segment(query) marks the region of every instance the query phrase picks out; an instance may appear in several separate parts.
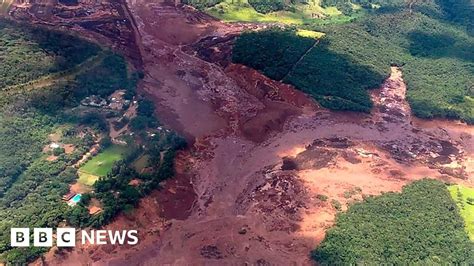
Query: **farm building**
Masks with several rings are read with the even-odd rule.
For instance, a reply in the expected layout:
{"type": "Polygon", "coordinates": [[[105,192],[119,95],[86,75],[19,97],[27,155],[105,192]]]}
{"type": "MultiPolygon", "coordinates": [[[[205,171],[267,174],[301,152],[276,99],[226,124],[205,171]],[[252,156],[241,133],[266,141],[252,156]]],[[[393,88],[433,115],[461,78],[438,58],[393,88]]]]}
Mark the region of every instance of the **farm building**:
{"type": "Polygon", "coordinates": [[[71,192],[67,194],[62,197],[62,198],[64,201],[68,201],[77,194],[75,193],[71,192]]]}

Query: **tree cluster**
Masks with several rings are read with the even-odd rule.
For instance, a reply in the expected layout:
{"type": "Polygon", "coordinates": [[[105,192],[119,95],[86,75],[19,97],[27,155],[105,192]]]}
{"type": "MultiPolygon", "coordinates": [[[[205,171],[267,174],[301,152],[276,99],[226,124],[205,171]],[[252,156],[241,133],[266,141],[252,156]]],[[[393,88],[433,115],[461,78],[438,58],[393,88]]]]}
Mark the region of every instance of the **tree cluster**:
{"type": "Polygon", "coordinates": [[[328,231],[325,240],[312,253],[312,258],[322,265],[345,265],[366,264],[370,265],[391,264],[395,265],[418,264],[464,264],[468,265],[474,263],[474,244],[469,239],[464,229],[464,223],[454,202],[444,184],[438,181],[425,179],[411,184],[405,187],[402,193],[387,193],[380,196],[367,197],[364,201],[350,206],[346,213],[339,213],[336,220],[336,225],[328,231]]]}

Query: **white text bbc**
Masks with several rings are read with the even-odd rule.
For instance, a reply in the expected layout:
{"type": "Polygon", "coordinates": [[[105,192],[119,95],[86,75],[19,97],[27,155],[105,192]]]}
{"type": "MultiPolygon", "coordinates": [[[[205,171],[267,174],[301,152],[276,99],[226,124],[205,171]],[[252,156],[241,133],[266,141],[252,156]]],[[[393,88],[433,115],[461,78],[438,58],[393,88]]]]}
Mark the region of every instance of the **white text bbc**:
{"type": "MultiPolygon", "coordinates": [[[[80,233],[81,243],[84,244],[105,245],[103,244],[136,245],[138,242],[138,234],[137,230],[89,230],[91,231],[81,230],[80,233]]],[[[53,228],[33,228],[33,246],[40,247],[49,247],[53,246],[53,228]]],[[[56,228],[56,246],[61,247],[74,247],[76,244],[76,228],[56,228]]],[[[30,228],[11,228],[11,247],[26,247],[30,246],[30,228]]]]}

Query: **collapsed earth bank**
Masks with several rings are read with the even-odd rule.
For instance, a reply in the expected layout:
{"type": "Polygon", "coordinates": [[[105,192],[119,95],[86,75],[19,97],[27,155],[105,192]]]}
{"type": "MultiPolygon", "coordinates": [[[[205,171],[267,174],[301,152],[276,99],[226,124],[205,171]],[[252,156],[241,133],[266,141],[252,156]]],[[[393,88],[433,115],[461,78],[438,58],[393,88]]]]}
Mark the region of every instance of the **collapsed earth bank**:
{"type": "Polygon", "coordinates": [[[257,29],[266,26],[247,24],[226,24],[188,7],[164,1],[130,0],[126,2],[104,1],[100,3],[81,1],[77,6],[65,6],[52,1],[37,1],[15,4],[9,14],[16,19],[72,30],[91,40],[107,44],[123,53],[145,74],[138,91],[154,101],[157,107],[156,114],[163,123],[185,135],[193,147],[177,156],[177,177],[166,182],[162,189],[145,198],[132,214],[120,215],[107,229],[134,228],[140,231],[140,244],[136,246],[79,246],[71,250],[52,250],[36,263],[75,265],[79,264],[118,265],[191,264],[310,264],[309,253],[324,237],[326,230],[333,224],[336,210],[330,201],[339,201],[344,210],[350,202],[361,199],[363,195],[376,195],[386,191],[398,191],[409,182],[426,177],[473,186],[473,164],[472,128],[460,123],[441,121],[421,121],[412,117],[405,99],[406,86],[403,81],[403,69],[392,68],[392,74],[379,89],[373,91],[371,96],[375,106],[370,114],[332,112],[321,108],[311,99],[291,86],[271,80],[254,70],[229,62],[233,38],[246,29],[257,29]],[[317,195],[325,195],[330,200],[324,201],[317,195]]]}

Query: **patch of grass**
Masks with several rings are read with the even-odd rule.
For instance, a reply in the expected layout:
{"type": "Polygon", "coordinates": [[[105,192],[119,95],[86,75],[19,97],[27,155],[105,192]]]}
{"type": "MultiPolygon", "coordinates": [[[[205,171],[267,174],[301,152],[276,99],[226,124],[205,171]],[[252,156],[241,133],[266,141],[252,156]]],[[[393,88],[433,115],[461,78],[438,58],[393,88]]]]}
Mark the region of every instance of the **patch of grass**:
{"type": "Polygon", "coordinates": [[[353,188],[344,192],[344,198],[348,199],[351,198],[356,195],[361,193],[362,191],[360,187],[357,187],[353,188]]]}
{"type": "Polygon", "coordinates": [[[316,198],[324,202],[326,202],[328,200],[328,196],[322,194],[318,194],[317,196],[316,194],[316,198]]]}
{"type": "Polygon", "coordinates": [[[337,216],[335,226],[328,231],[325,240],[312,253],[312,258],[322,265],[378,265],[382,264],[395,265],[419,265],[470,264],[474,263],[474,244],[469,239],[464,229],[464,223],[444,183],[434,180],[424,179],[405,186],[402,193],[386,193],[380,196],[373,196],[365,198],[363,202],[352,204],[345,213],[341,213],[337,216]]]}
{"type": "Polygon", "coordinates": [[[270,22],[282,24],[292,24],[294,25],[309,24],[321,19],[317,17],[344,17],[349,18],[346,16],[342,16],[340,12],[334,7],[322,8],[317,1],[315,2],[311,1],[306,4],[295,4],[285,10],[263,14],[258,12],[249,4],[247,0],[243,0],[239,1],[235,0],[227,0],[206,9],[204,11],[215,17],[228,22],[270,22]]]}
{"type": "Polygon", "coordinates": [[[338,211],[341,211],[342,210],[342,206],[340,202],[337,200],[333,199],[332,201],[331,199],[331,203],[332,207],[338,211]]]}
{"type": "Polygon", "coordinates": [[[104,176],[111,171],[114,162],[121,160],[124,156],[127,151],[127,147],[119,145],[112,145],[99,153],[90,160],[79,169],[80,172],[83,173],[96,176],[104,176]]]}
{"type": "Polygon", "coordinates": [[[450,192],[451,196],[456,203],[459,209],[460,213],[463,218],[465,222],[465,226],[471,240],[474,241],[474,189],[470,188],[460,185],[453,185],[448,187],[450,192]],[[473,199],[468,201],[469,198],[473,199]]]}
{"type": "Polygon", "coordinates": [[[206,12],[215,17],[228,22],[237,22],[241,21],[246,22],[276,22],[284,24],[303,24],[305,19],[303,14],[298,14],[286,11],[272,12],[273,13],[263,14],[259,13],[245,1],[245,3],[239,4],[232,4],[226,1],[216,5],[216,6],[206,9],[206,12]]]}
{"type": "Polygon", "coordinates": [[[135,170],[139,173],[145,168],[149,166],[149,162],[150,156],[145,154],[146,155],[143,155],[138,158],[133,162],[133,166],[135,170]]]}
{"type": "Polygon", "coordinates": [[[79,179],[78,177],[78,181],[81,185],[82,184],[89,186],[92,186],[95,182],[95,181],[99,179],[99,176],[90,174],[80,171],[78,171],[79,179]]]}
{"type": "Polygon", "coordinates": [[[322,32],[313,31],[311,30],[299,29],[296,31],[296,35],[302,37],[318,39],[324,36],[326,34],[322,32]]]}

